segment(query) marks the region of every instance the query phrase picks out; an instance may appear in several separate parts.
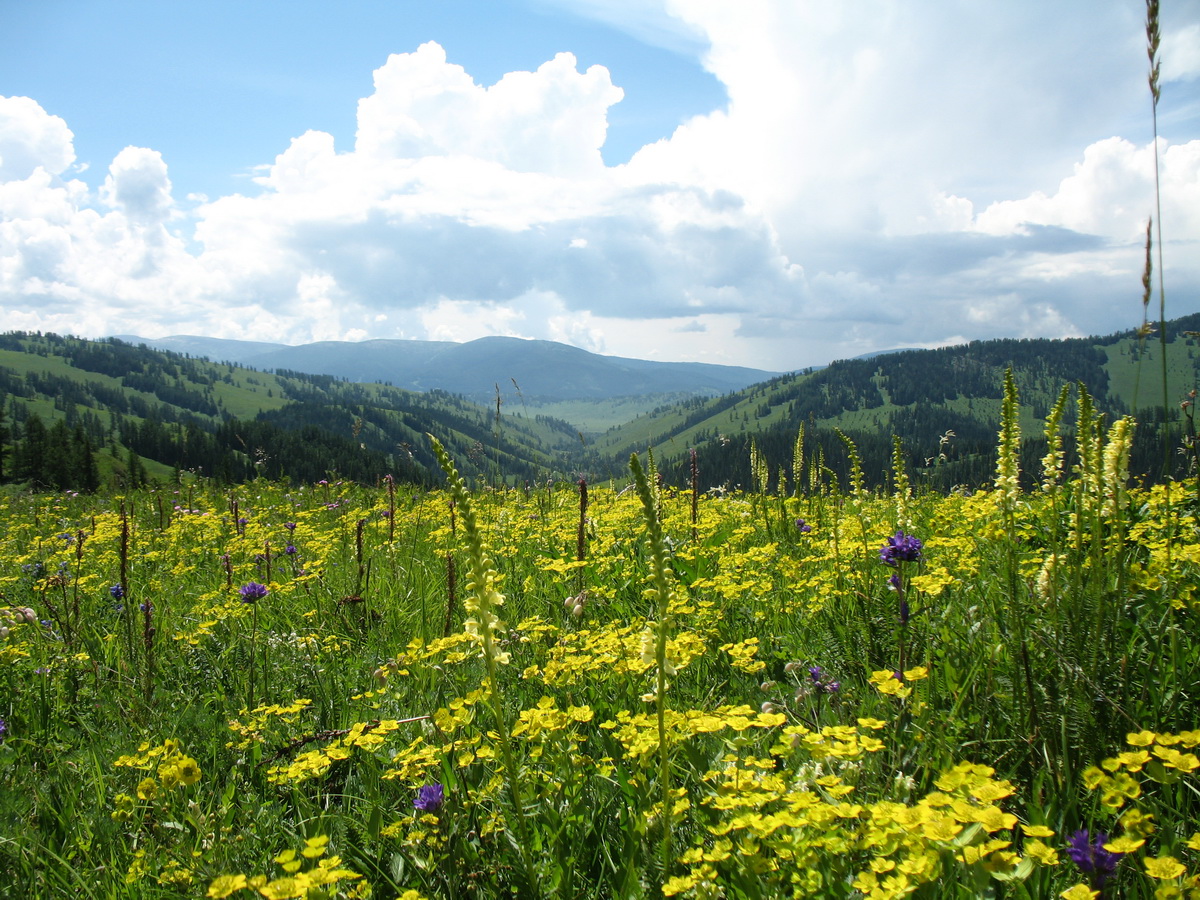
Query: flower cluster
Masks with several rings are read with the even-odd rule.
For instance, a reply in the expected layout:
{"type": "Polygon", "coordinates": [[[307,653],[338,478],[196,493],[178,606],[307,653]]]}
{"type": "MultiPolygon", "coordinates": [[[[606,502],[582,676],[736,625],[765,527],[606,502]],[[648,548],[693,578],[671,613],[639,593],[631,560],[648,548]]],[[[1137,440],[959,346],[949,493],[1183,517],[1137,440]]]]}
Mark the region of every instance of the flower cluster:
{"type": "Polygon", "coordinates": [[[265,585],[251,581],[239,589],[239,594],[243,603],[252,604],[266,597],[268,593],[268,589],[265,585]]]}
{"type": "Polygon", "coordinates": [[[923,542],[914,536],[906,535],[903,531],[899,531],[893,536],[888,538],[886,543],[881,549],[879,555],[882,563],[896,568],[901,562],[916,562],[922,558],[923,542]]]}
{"type": "Polygon", "coordinates": [[[421,786],[413,803],[414,809],[426,813],[435,813],[443,806],[445,799],[444,787],[439,783],[436,782],[421,786]]]}

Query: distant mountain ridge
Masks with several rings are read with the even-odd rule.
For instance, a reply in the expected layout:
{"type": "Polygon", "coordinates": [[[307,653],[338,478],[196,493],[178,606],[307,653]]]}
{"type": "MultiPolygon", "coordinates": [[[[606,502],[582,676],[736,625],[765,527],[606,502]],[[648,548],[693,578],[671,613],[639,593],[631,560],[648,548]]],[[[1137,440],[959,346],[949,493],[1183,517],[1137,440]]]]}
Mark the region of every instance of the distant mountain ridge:
{"type": "Polygon", "coordinates": [[[296,346],[181,335],[153,339],[117,334],[117,341],[269,370],[286,370],[337,377],[360,383],[379,382],[417,391],[446,390],[483,403],[494,394],[497,385],[506,390],[514,383],[521,394],[531,400],[603,399],[646,394],[681,393],[693,396],[712,396],[740,390],[779,375],[775,372],[720,364],[660,362],[600,355],[557,342],[494,336],[463,343],[409,340],[328,341],[296,346]]]}

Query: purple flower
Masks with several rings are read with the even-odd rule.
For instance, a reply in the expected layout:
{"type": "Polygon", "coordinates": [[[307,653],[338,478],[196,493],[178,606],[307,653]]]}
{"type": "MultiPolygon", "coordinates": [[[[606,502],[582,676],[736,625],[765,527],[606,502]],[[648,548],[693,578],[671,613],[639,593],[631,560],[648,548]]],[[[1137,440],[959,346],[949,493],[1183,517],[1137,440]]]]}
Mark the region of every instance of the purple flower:
{"type": "Polygon", "coordinates": [[[0,719],[0,742],[3,741],[8,729],[6,722],[2,719],[0,719]]]}
{"type": "Polygon", "coordinates": [[[810,533],[813,527],[807,523],[805,519],[801,518],[797,518],[795,521],[795,526],[800,533],[810,533]]]}
{"type": "Polygon", "coordinates": [[[422,786],[418,791],[413,803],[414,808],[422,812],[435,813],[442,807],[445,798],[443,785],[436,783],[422,786]]]}
{"type": "Polygon", "coordinates": [[[126,593],[123,585],[118,583],[113,585],[109,588],[109,592],[112,598],[119,601],[125,597],[126,593]]]}
{"type": "Polygon", "coordinates": [[[880,550],[880,561],[892,567],[898,566],[900,562],[915,562],[921,559],[923,545],[921,540],[913,536],[907,535],[902,531],[898,531],[895,536],[888,538],[886,543],[880,550]]]}
{"type": "Polygon", "coordinates": [[[899,617],[901,625],[905,625],[908,623],[910,616],[910,608],[906,599],[901,599],[899,606],[899,617]]]}
{"type": "Polygon", "coordinates": [[[815,665],[809,668],[809,675],[812,683],[817,691],[830,694],[837,693],[840,689],[840,682],[831,680],[821,667],[815,665]]]}
{"type": "Polygon", "coordinates": [[[284,524],[284,527],[291,532],[295,532],[294,531],[296,527],[296,522],[289,522],[284,524]]]}
{"type": "Polygon", "coordinates": [[[250,582],[240,588],[239,592],[242,602],[252,604],[266,597],[268,590],[266,586],[255,582],[250,582]]]}
{"type": "Polygon", "coordinates": [[[293,555],[297,554],[298,550],[293,544],[289,543],[286,547],[284,552],[288,555],[293,555]]]}
{"type": "Polygon", "coordinates": [[[1072,834],[1067,847],[1067,853],[1082,873],[1090,876],[1093,889],[1100,890],[1108,879],[1114,874],[1123,854],[1106,851],[1103,846],[1109,839],[1105,833],[1097,833],[1094,840],[1088,830],[1082,829],[1072,834]]]}

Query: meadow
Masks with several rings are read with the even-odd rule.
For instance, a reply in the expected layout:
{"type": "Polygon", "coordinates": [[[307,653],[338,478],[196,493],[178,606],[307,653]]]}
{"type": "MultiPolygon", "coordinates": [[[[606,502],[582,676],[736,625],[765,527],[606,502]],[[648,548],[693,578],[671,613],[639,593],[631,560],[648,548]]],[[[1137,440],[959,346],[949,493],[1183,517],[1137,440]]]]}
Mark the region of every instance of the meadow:
{"type": "Polygon", "coordinates": [[[662,484],[650,453],[631,458],[628,480],[470,489],[435,439],[447,483],[436,492],[394,484],[252,482],[232,489],[184,474],[178,483],[114,495],[7,495],[0,510],[0,894],[17,897],[401,898],[1178,897],[1200,897],[1200,640],[1200,487],[1194,479],[1141,488],[1126,484],[1133,420],[1105,423],[1080,396],[1061,399],[1044,425],[1049,449],[1038,472],[1017,471],[1020,411],[1009,380],[995,482],[940,495],[913,487],[899,448],[889,490],[866,491],[850,444],[851,479],[840,486],[799,435],[789,470],[761,474],[756,492],[708,491],[697,456],[690,487],[662,484]],[[1061,422],[1068,408],[1079,425],[1064,439],[1061,422]]]}

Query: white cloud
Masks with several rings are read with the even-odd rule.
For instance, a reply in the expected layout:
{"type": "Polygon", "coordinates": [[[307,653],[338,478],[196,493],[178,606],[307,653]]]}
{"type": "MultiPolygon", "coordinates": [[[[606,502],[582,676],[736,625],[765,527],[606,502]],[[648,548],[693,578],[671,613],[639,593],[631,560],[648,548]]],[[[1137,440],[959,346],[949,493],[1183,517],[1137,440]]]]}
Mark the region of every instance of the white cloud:
{"type": "MultiPolygon", "coordinates": [[[[68,125],[26,98],[0,98],[0,298],[6,327],[38,327],[89,334],[181,332],[292,342],[371,336],[463,340],[492,333],[555,340],[618,355],[733,363],[782,371],[894,346],[932,346],[959,338],[1094,333],[1127,326],[1141,315],[1126,303],[1140,294],[1141,234],[1153,205],[1153,145],[1114,126],[1144,116],[1148,106],[1139,11],[1125,2],[1070,4],[1055,16],[1030,0],[985,7],[864,0],[859,6],[770,0],[662,0],[628,30],[706,38],[705,65],[727,86],[729,107],[693,119],[622,166],[606,167],[601,159],[609,109],[623,94],[600,65],[582,72],[569,52],[483,86],[432,42],[389,58],[375,72],[373,93],[359,102],[355,142],[343,148],[325,131],[305,131],[259,170],[248,191],[179,209],[165,159],[151,148],[125,148],[95,192],[80,180],[68,125]]],[[[1160,145],[1166,261],[1185,304],[1200,281],[1200,140],[1160,145]]],[[[1174,80],[1189,76],[1191,22],[1170,30],[1174,80]]],[[[629,0],[587,0],[586,15],[618,25],[629,0]]]]}
{"type": "Polygon", "coordinates": [[[61,174],[74,160],[73,135],[62,118],[47,113],[34,100],[24,97],[0,97],[0,182],[26,179],[39,167],[53,175],[61,174]]]}
{"type": "Polygon", "coordinates": [[[574,55],[562,52],[533,72],[510,72],[490,88],[477,85],[461,67],[447,63],[444,49],[431,41],[410,54],[394,54],[374,75],[375,93],[359,102],[356,153],[384,160],[416,159],[434,156],[466,156],[499,164],[512,171],[579,177],[594,174],[604,167],[599,151],[605,140],[607,108],[621,99],[624,93],[612,84],[607,70],[597,65],[579,74],[574,55]]]}
{"type": "Polygon", "coordinates": [[[121,151],[113,161],[102,189],[102,196],[109,205],[124,212],[129,220],[143,226],[161,225],[169,216],[174,205],[166,165],[158,151],[130,146],[121,151]]]}

